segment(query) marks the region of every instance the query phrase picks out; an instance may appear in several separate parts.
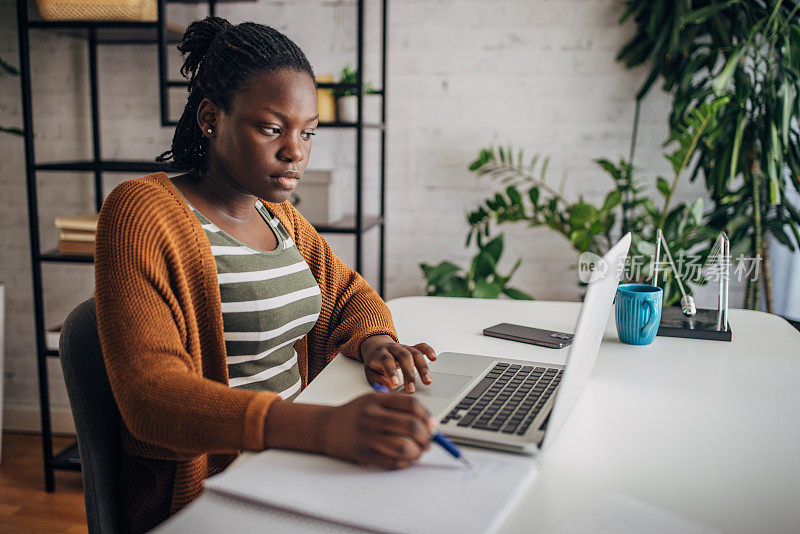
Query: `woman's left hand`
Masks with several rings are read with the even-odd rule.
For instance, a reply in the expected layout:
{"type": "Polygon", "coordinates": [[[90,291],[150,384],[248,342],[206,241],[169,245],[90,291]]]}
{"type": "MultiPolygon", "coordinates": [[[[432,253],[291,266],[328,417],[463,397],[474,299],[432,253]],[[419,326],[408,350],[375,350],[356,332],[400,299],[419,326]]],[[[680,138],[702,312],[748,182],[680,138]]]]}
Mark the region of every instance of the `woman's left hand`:
{"type": "Polygon", "coordinates": [[[392,390],[404,382],[404,388],[407,393],[412,393],[416,390],[415,381],[416,374],[419,374],[421,381],[425,384],[431,384],[430,371],[426,360],[437,360],[434,350],[425,343],[420,343],[413,346],[404,345],[396,342],[388,335],[376,335],[368,338],[360,345],[367,379],[370,384],[380,384],[392,390]]]}

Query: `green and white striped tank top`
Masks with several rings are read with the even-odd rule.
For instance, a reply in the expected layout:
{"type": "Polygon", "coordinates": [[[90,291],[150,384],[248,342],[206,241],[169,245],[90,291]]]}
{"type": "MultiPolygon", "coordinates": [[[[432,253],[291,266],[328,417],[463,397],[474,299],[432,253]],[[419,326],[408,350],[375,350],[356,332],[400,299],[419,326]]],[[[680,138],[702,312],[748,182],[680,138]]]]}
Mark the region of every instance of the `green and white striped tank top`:
{"type": "Polygon", "coordinates": [[[311,272],[282,223],[268,211],[261,202],[257,201],[255,206],[275,235],[278,243],[274,251],[260,251],[247,246],[220,229],[189,204],[192,211],[198,218],[208,238],[217,267],[230,387],[277,392],[283,399],[292,400],[300,391],[301,385],[297,355],[292,345],[311,330],[319,317],[322,300],[319,287],[311,272]]]}

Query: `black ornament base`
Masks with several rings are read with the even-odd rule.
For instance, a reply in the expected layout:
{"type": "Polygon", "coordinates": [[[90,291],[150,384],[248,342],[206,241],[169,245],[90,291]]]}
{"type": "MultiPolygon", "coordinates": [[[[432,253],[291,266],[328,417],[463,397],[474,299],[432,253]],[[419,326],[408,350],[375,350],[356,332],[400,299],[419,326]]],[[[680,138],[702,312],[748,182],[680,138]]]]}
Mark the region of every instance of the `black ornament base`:
{"type": "Polygon", "coordinates": [[[729,323],[726,331],[717,329],[718,319],[718,310],[697,309],[697,314],[690,318],[683,315],[681,308],[676,306],[663,307],[661,320],[657,335],[665,337],[675,337],[724,341],[730,342],[732,338],[732,331],[729,323]]]}

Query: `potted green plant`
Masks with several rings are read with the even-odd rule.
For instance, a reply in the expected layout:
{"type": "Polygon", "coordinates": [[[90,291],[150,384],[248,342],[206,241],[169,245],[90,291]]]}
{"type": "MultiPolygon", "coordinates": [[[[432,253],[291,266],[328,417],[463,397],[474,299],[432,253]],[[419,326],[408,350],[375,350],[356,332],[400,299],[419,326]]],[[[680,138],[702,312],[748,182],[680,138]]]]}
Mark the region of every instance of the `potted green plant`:
{"type": "MultiPolygon", "coordinates": [[[[483,268],[477,268],[489,245],[484,245],[484,240],[492,234],[492,226],[509,223],[522,223],[532,228],[546,227],[564,236],[578,253],[590,252],[602,256],[622,233],[630,231],[633,235],[631,255],[638,258],[638,263],[625,274],[630,281],[644,281],[651,277],[651,258],[654,252],[656,229],[662,230],[675,257],[692,255],[694,260],[703,262],[709,250],[702,245],[717,236],[708,225],[701,198],[691,203],[672,204],[672,197],[681,176],[690,169],[691,154],[706,131],[716,127],[718,111],[728,102],[728,97],[721,97],[692,111],[674,131],[669,143],[677,146],[664,156],[671,162],[674,172],[672,182],[660,176],[655,179],[654,192],[635,181],[632,165],[623,159],[617,165],[606,158],[595,161],[611,177],[613,186],[598,206],[581,198],[571,202],[562,192],[547,183],[546,176],[549,160],[535,155],[529,162],[521,149],[516,151],[509,147],[491,147],[480,150],[477,159],[470,164],[469,170],[500,183],[500,188],[466,216],[469,225],[466,246],[475,241],[479,250],[466,277],[462,276],[458,265],[445,261],[434,267],[421,264],[429,295],[454,296],[481,296],[491,298],[503,293],[513,298],[524,298],[528,296],[518,290],[506,291],[501,287],[485,292],[485,284],[470,283],[470,273],[478,272],[507,283],[519,264],[505,278],[492,273],[502,251],[502,240],[494,239],[490,242],[495,252],[490,257],[494,263],[483,268]],[[619,223],[624,211],[627,220],[621,229],[619,223]],[[651,191],[663,199],[651,198],[651,191]]],[[[666,280],[664,302],[668,305],[677,302],[681,296],[673,273],[664,272],[666,280]]],[[[690,280],[683,278],[684,285],[691,291],[690,280]]],[[[704,280],[694,280],[695,284],[703,284],[704,280]]]]}
{"type": "Polygon", "coordinates": [[[633,21],[636,31],[619,52],[618,59],[631,68],[647,62],[651,71],[636,96],[637,104],[659,78],[672,99],[670,126],[674,128],[684,117],[711,99],[728,94],[729,100],[719,111],[716,123],[692,149],[690,156],[698,161],[690,179],[702,176],[712,204],[709,225],[730,235],[733,259],[741,256],[761,259],[763,276],[748,279],[745,304],[746,308],[758,308],[763,283],[767,311],[772,311],[769,242],[765,237],[768,232],[783,246],[793,250],[800,246],[800,207],[787,199],[786,187],[800,189],[800,130],[798,126],[800,115],[800,4],[783,0],[701,0],[690,2],[677,2],[673,0],[625,0],[626,8],[619,22],[633,21]]]}
{"type": "MultiPolygon", "coordinates": [[[[334,89],[334,96],[337,102],[337,118],[339,122],[345,122],[352,123],[357,122],[358,116],[358,92],[357,88],[358,80],[358,71],[347,65],[342,69],[338,82],[341,86],[334,89]]],[[[364,95],[375,94],[375,91],[369,81],[364,84],[364,95]]]]}
{"type": "Polygon", "coordinates": [[[530,295],[516,288],[510,287],[508,283],[520,265],[522,260],[518,259],[508,275],[501,275],[497,270],[497,265],[503,252],[504,244],[504,234],[500,234],[485,244],[482,239],[477,241],[478,251],[472,260],[468,269],[464,269],[449,261],[443,261],[436,265],[420,264],[421,269],[426,280],[426,295],[438,296],[477,298],[497,298],[502,294],[517,300],[533,300],[530,295]]]}

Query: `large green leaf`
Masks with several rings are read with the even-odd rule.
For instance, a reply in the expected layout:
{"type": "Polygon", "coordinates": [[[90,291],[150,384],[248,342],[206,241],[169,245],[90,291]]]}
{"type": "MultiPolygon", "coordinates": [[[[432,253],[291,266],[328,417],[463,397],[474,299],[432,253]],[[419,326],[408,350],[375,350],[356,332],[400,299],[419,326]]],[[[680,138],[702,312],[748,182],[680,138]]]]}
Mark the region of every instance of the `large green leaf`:
{"type": "Polygon", "coordinates": [[[462,268],[448,261],[443,261],[435,266],[430,266],[424,263],[420,265],[429,283],[433,284],[437,284],[459,272],[462,268]]]}
{"type": "Polygon", "coordinates": [[[664,157],[671,163],[673,170],[676,174],[681,170],[685,155],[685,154],[680,151],[678,151],[671,154],[665,154],[664,157]]]}
{"type": "Polygon", "coordinates": [[[518,300],[535,300],[532,296],[520,290],[514,288],[510,288],[506,287],[501,291],[506,295],[513,299],[518,300]]]}
{"type": "Polygon", "coordinates": [[[498,262],[502,254],[504,246],[504,238],[503,234],[499,234],[482,248],[482,252],[490,257],[495,264],[498,262]]]}
{"type": "Polygon", "coordinates": [[[591,223],[589,227],[589,232],[594,235],[604,234],[608,229],[606,225],[603,221],[598,219],[591,223]]]}
{"type": "Polygon", "coordinates": [[[654,256],[656,248],[653,242],[643,240],[638,242],[636,248],[640,254],[649,257],[654,256]]]}
{"type": "Polygon", "coordinates": [[[573,231],[570,235],[570,240],[578,251],[582,253],[588,251],[591,246],[591,234],[587,230],[581,229],[573,231]]]}
{"type": "Polygon", "coordinates": [[[435,295],[450,297],[470,297],[472,296],[468,288],[467,282],[462,278],[453,279],[453,283],[443,288],[439,293],[432,293],[435,295]]]}
{"type": "Polygon", "coordinates": [[[701,223],[703,219],[703,198],[697,198],[691,207],[690,212],[697,224],[701,223]]]}
{"type": "Polygon", "coordinates": [[[533,206],[535,211],[538,210],[538,202],[540,195],[540,191],[538,187],[532,187],[529,191],[529,197],[533,206]]]}
{"type": "Polygon", "coordinates": [[[795,89],[792,85],[786,84],[788,85],[783,86],[782,111],[782,124],[781,129],[783,146],[789,145],[789,132],[792,116],[791,112],[795,89]]]}
{"type": "Polygon", "coordinates": [[[791,250],[794,250],[794,247],[789,236],[785,232],[783,228],[777,227],[773,227],[769,229],[771,232],[780,243],[785,246],[791,250]]]}
{"type": "Polygon", "coordinates": [[[714,81],[713,86],[715,94],[720,95],[727,92],[732,77],[744,50],[743,45],[738,45],[728,59],[726,65],[714,81]]]}
{"type": "Polygon", "coordinates": [[[594,161],[602,168],[616,181],[621,180],[622,176],[621,170],[608,159],[598,159],[594,161]]]}
{"type": "Polygon", "coordinates": [[[597,216],[597,210],[593,205],[582,202],[577,202],[570,207],[568,211],[571,223],[574,227],[586,225],[597,216]]]}
{"type": "Polygon", "coordinates": [[[543,182],[545,181],[546,173],[547,170],[549,165],[550,159],[549,157],[545,157],[543,161],[542,165],[540,169],[540,175],[539,179],[543,182]]]}
{"type": "Polygon", "coordinates": [[[731,161],[729,179],[733,180],[738,173],[738,164],[739,154],[741,150],[741,146],[746,120],[744,111],[741,111],[738,116],[737,121],[737,126],[731,153],[731,161]]]}
{"type": "Polygon", "coordinates": [[[482,249],[475,257],[473,260],[473,266],[472,271],[475,281],[485,279],[494,273],[496,268],[496,260],[489,254],[482,249]]]}
{"type": "MultiPolygon", "coordinates": [[[[693,24],[700,24],[707,21],[712,18],[717,16],[720,12],[727,9],[735,4],[740,4],[743,0],[729,0],[724,2],[718,3],[715,2],[708,6],[700,8],[685,14],[679,18],[679,24],[681,28],[693,24]]],[[[677,4],[681,2],[678,0],[677,4]]]]}
{"type": "Polygon", "coordinates": [[[518,190],[515,186],[509,186],[506,190],[507,195],[511,201],[512,205],[522,205],[522,199],[521,195],[518,190]]]}
{"type": "Polygon", "coordinates": [[[800,250],[800,231],[796,224],[789,223],[787,225],[792,232],[795,239],[795,246],[791,247],[792,252],[800,250]]]}
{"type": "Polygon", "coordinates": [[[608,193],[604,201],[601,211],[609,211],[619,205],[622,200],[622,192],[616,189],[608,193]]]}
{"type": "Polygon", "coordinates": [[[663,177],[658,177],[657,179],[656,186],[659,192],[665,197],[669,197],[671,190],[669,182],[663,177]]]}
{"type": "Polygon", "coordinates": [[[477,298],[484,298],[495,299],[500,295],[502,288],[499,284],[488,282],[484,280],[478,280],[475,285],[473,296],[477,298]]]}

